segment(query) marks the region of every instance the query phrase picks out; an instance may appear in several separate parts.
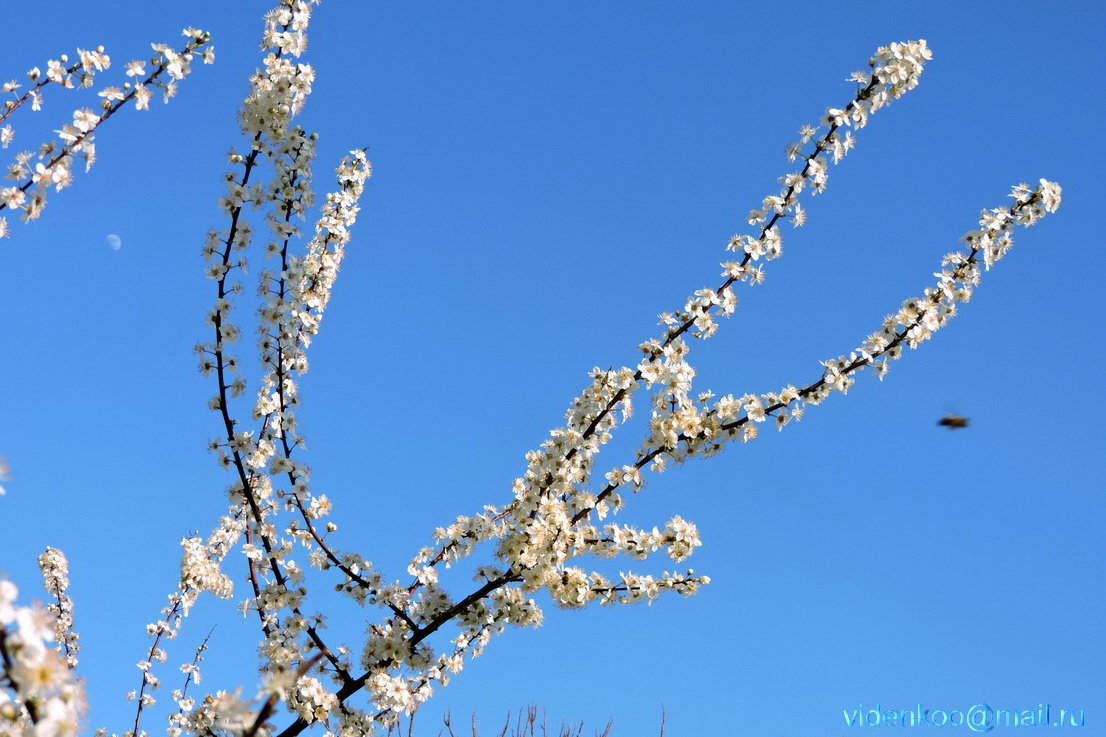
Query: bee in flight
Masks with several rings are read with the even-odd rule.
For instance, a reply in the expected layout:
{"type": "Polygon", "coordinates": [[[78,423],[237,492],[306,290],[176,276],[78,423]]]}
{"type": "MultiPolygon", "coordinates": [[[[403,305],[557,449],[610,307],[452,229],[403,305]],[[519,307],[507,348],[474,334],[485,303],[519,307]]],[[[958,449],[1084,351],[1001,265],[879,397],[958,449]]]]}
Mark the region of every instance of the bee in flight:
{"type": "Polygon", "coordinates": [[[959,429],[968,427],[970,423],[968,418],[962,416],[949,414],[938,420],[937,425],[952,429],[959,429]]]}

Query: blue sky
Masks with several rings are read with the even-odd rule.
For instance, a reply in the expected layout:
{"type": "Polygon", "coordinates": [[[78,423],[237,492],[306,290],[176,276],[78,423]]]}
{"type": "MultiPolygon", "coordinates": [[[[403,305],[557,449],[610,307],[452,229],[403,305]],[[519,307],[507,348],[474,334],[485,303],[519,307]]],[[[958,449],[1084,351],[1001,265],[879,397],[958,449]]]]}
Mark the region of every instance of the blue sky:
{"type": "MultiPolygon", "coordinates": [[[[1085,710],[1088,727],[1103,720],[1103,517],[1101,331],[1096,321],[1106,260],[1093,222],[1101,149],[1104,10],[1094,3],[789,3],[781,16],[741,3],[373,3],[326,0],[315,13],[308,57],[319,76],[301,123],[319,133],[318,190],[345,149],[367,146],[376,171],[311,362],[301,415],[315,486],[334,500],[342,541],[397,577],[436,527],[510,497],[510,483],[585,382],[590,367],[637,363],[636,344],[658,333],[655,318],[699,287],[715,286],[725,243],[790,167],[782,151],[801,125],[851,98],[845,78],[885,43],[925,37],[934,53],[919,88],[876,116],[809,210],[808,226],[785,234],[784,254],[711,341],[693,346],[698,385],[722,393],[764,392],[817,379],[820,361],[850,351],[906,298],[918,295],[982,209],[1004,205],[1011,185],[1046,177],[1065,187],[1062,210],[1026,231],[948,328],[895,364],[882,384],[869,375],[783,431],[652,478],[623,521],[651,527],[677,514],[698,523],[705,544],[688,563],[714,580],[699,596],[635,608],[547,611],[542,629],[506,632],[419,716],[428,735],[442,710],[492,726],[506,710],[537,702],[549,715],[626,735],[655,734],[664,707],[670,734],[846,735],[842,711],[872,707],[1033,708],[1042,703],[1085,710]],[[971,417],[971,428],[950,433],[934,423],[949,411],[971,417]]],[[[116,117],[98,135],[100,162],[50,202],[43,218],[3,241],[7,359],[0,368],[0,450],[14,470],[0,509],[4,539],[0,570],[38,598],[35,557],[49,544],[68,552],[93,726],[124,730],[146,635],[177,574],[180,537],[212,528],[228,481],[204,447],[220,428],[205,404],[214,386],[197,373],[192,352],[213,294],[199,251],[206,229],[224,226],[216,207],[227,147],[240,143],[235,121],[268,3],[195,1],[138,13],[133,4],[57,1],[48,20],[28,2],[5,8],[4,80],[73,48],[105,44],[121,80],[123,64],[192,24],[214,34],[217,65],[197,68],[172,104],[116,117]]],[[[253,688],[251,630],[226,602],[205,602],[169,654],[176,663],[217,623],[204,686],[253,688]]],[[[79,101],[73,94],[48,96],[38,131],[56,128],[79,101]]],[[[598,465],[626,463],[644,428],[629,424],[598,465]]],[[[373,612],[347,611],[333,626],[355,638],[373,612]]],[[[16,151],[45,138],[18,117],[16,151]]],[[[654,573],[673,567],[660,560],[621,566],[654,573]]]]}

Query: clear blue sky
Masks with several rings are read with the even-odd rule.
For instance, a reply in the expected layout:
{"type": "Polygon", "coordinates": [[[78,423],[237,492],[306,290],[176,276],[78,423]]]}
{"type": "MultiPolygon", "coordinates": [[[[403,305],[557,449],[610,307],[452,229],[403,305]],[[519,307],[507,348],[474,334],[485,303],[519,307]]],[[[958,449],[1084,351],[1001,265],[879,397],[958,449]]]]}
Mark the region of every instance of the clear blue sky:
{"type": "MultiPolygon", "coordinates": [[[[561,718],[631,736],[656,734],[663,705],[670,735],[848,735],[841,712],[859,707],[1032,708],[1041,703],[1085,709],[1089,735],[1106,719],[1101,366],[1106,358],[1099,319],[1106,262],[1094,212],[1101,212],[1104,10],[1094,2],[790,2],[777,11],[740,2],[376,3],[327,0],[315,13],[308,57],[319,77],[302,122],[322,135],[316,171],[320,190],[343,150],[369,145],[376,172],[305,382],[302,418],[316,488],[334,499],[343,548],[357,549],[396,577],[435,527],[509,498],[510,484],[595,366],[635,364],[637,343],[657,333],[656,318],[698,288],[715,285],[725,242],[789,167],[782,151],[799,126],[850,98],[845,77],[887,42],[925,37],[934,53],[919,88],[876,116],[820,197],[807,201],[809,226],[785,233],[785,253],[713,340],[693,346],[699,386],[723,393],[764,392],[817,379],[819,361],[851,350],[906,298],[918,295],[982,209],[1006,204],[1010,185],[1046,176],[1065,187],[1062,210],[1026,231],[950,327],[897,363],[883,383],[869,376],[783,431],[651,479],[624,521],[652,527],[677,513],[699,524],[705,544],[688,563],[715,581],[694,599],[673,598],[645,607],[548,613],[542,630],[508,631],[425,709],[424,728],[448,708],[463,722],[476,710],[488,733],[504,711],[534,702],[561,718]],[[950,410],[971,417],[971,428],[950,433],[934,423],[950,410]]],[[[56,1],[48,13],[26,2],[4,8],[3,80],[74,48],[105,44],[121,80],[122,64],[192,24],[214,33],[217,65],[197,68],[171,105],[119,115],[98,135],[100,162],[49,203],[44,218],[2,241],[6,358],[0,369],[0,450],[14,469],[1,509],[0,570],[38,598],[36,557],[47,544],[68,552],[93,726],[123,732],[146,635],[176,576],[181,536],[211,530],[229,480],[204,447],[219,429],[191,351],[214,293],[198,253],[206,229],[225,226],[216,208],[227,147],[239,143],[234,115],[254,66],[265,1],[147,4],[56,1]]],[[[253,687],[252,622],[209,600],[169,650],[175,663],[217,622],[204,687],[253,687]]],[[[39,129],[57,128],[77,98],[52,94],[39,129]]],[[[635,424],[599,466],[621,464],[644,430],[635,424]]],[[[336,630],[362,631],[362,614],[347,610],[336,630]]],[[[659,560],[620,567],[655,572],[672,567],[659,560]]],[[[15,149],[39,142],[25,122],[15,149]]]]}

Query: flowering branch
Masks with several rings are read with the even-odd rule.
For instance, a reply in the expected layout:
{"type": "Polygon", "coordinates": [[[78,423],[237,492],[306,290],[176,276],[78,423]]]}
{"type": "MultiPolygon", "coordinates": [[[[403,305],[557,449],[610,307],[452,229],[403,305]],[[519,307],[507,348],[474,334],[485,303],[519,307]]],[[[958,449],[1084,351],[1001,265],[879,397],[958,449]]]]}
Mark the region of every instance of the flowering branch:
{"type": "MultiPolygon", "coordinates": [[[[832,153],[832,163],[839,163],[856,142],[850,132],[843,136],[837,134],[842,126],[865,127],[871,115],[917,85],[925,63],[932,56],[924,40],[880,48],[869,62],[869,72],[856,72],[848,78],[861,86],[853,99],[842,108],[828,108],[820,123],[827,128],[809,153],[802,155],[802,148],[817,136],[819,127],[807,124],[800,129],[800,140],[787,146],[788,159],[804,158],[803,169],[780,178],[784,188],[779,194],[765,198],[761,208],[750,211],[747,222],[761,225],[758,237],[734,235],[726,249],[745,253],[740,261],[723,263],[725,280],[716,290],[701,289],[689,298],[683,310],[661,315],[662,323],[669,326],[661,340],[654,339],[640,345],[647,357],[629,377],[625,368],[617,376],[593,371],[593,380],[621,384],[613,393],[599,391],[589,401],[570,410],[571,415],[588,418],[586,422],[577,422],[580,446],[568,446],[562,460],[569,463],[597,433],[610,431],[609,416],[622,407],[625,420],[632,411],[628,397],[645,381],[650,386],[662,379],[677,393],[668,399],[685,408],[688,399],[678,391],[686,384],[688,390],[694,370],[682,360],[688,350],[680,337],[687,332],[700,339],[712,336],[719,326],[711,314],[716,306],[724,317],[733,314],[737,301],[731,287],[740,280],[753,285],[764,282],[764,266],[751,266],[753,261],[774,259],[782,255],[782,239],[777,222],[789,217],[796,228],[806,223],[806,213],[796,198],[809,186],[816,194],[826,189],[829,163],[823,154],[832,153]]],[[[452,562],[474,550],[474,543],[488,538],[458,529],[438,551],[424,549],[411,565],[415,568],[452,562]]],[[[518,500],[488,520],[494,524],[510,516],[518,500]]],[[[682,418],[673,412],[671,420],[678,424],[682,418]]],[[[411,594],[422,584],[412,583],[411,594]]]]}
{"type": "MultiPolygon", "coordinates": [[[[602,518],[621,507],[620,486],[642,487],[640,470],[651,463],[660,471],[664,461],[717,452],[725,438],[751,439],[757,423],[774,414],[780,427],[803,413],[801,403],[818,404],[832,388],[846,390],[852,372],[887,355],[893,358],[900,343],[921,341],[920,328],[934,330],[929,309],[916,320],[908,320],[878,348],[843,363],[827,363],[824,378],[801,391],[790,386],[779,394],[723,398],[713,406],[705,404],[712,394],[689,397],[694,371],[685,359],[689,349],[682,334],[706,339],[718,330],[712,312],[731,314],[737,302],[731,288],[738,281],[761,283],[765,271],[753,261],[774,259],[783,252],[778,222],[787,217],[800,226],[806,217],[796,198],[806,187],[817,193],[825,189],[830,156],[835,164],[855,145],[853,137],[838,133],[843,126],[864,127],[871,114],[916,85],[929,52],[923,41],[883,47],[870,62],[870,72],[852,75],[861,86],[856,96],[842,109],[829,109],[822,121],[827,130],[819,137],[815,126],[803,126],[800,142],[788,147],[789,158],[804,157],[803,169],[780,179],[785,188],[749,214],[749,223],[760,226],[758,236],[734,236],[727,248],[744,253],[740,262],[726,263],[720,288],[695,292],[682,310],[662,315],[665,334],[640,346],[646,357],[636,369],[593,370],[591,384],[569,409],[566,427],[555,431],[540,451],[530,453],[528,474],[515,482],[515,500],[502,509],[491,508],[437,532],[438,550],[421,550],[408,569],[416,580],[403,590],[381,586],[375,573],[364,586],[360,573],[330,549],[314,527],[313,515],[304,503],[301,466],[288,459],[295,444],[280,438],[285,455],[273,457],[268,471],[287,473],[294,490],[292,504],[306,527],[299,539],[318,545],[320,567],[337,567],[348,577],[341,587],[360,600],[380,601],[394,613],[383,625],[371,625],[363,656],[364,672],[357,678],[343,679],[337,692],[316,697],[309,715],[297,706],[298,718],[278,734],[292,737],[324,717],[318,710],[328,702],[346,726],[366,718],[347,704],[352,696],[366,688],[379,709],[368,719],[392,726],[398,713],[411,713],[428,697],[433,681],[444,683],[463,666],[464,654],[475,655],[504,624],[533,625],[541,621],[540,607],[525,595],[544,588],[560,607],[579,607],[597,599],[606,604],[651,600],[667,589],[692,594],[709,578],[668,572],[659,577],[627,573],[617,583],[566,563],[585,553],[606,557],[622,554],[641,559],[662,548],[677,562],[701,545],[694,525],[676,517],[662,530],[644,531],[612,523],[600,530],[586,521],[593,510],[602,518]],[[635,464],[607,473],[608,485],[596,495],[586,491],[595,455],[616,429],[619,410],[624,421],[631,413],[630,395],[641,385],[662,387],[654,398],[651,436],[635,464]],[[477,570],[478,587],[454,603],[438,585],[434,567],[470,554],[478,542],[498,539],[497,556],[506,567],[485,566],[477,570]],[[451,655],[434,656],[424,643],[450,620],[466,628],[451,655]],[[801,147],[816,139],[813,150],[803,156],[801,147]],[[399,676],[401,667],[414,671],[412,676],[399,676]]],[[[307,346],[291,337],[281,321],[282,309],[267,311],[276,329],[263,338],[263,351],[276,349],[266,386],[276,387],[271,405],[259,405],[255,413],[282,419],[289,407],[286,365],[301,366],[302,352],[289,362],[284,353],[285,345],[307,346]]],[[[1059,191],[1050,186],[1019,199],[1007,218],[1012,223],[1050,197],[1058,205],[1059,191]]],[[[944,275],[940,294],[960,294],[973,273],[974,250],[961,267],[944,275]]],[[[332,279],[329,275],[314,304],[325,307],[332,279]]],[[[307,321],[293,335],[311,336],[318,322],[307,321]]],[[[1009,236],[1000,222],[999,230],[981,237],[1001,241],[1009,236]]],[[[277,278],[275,292],[279,301],[286,298],[285,282],[277,278]]],[[[272,249],[287,254],[287,240],[272,249]]]]}
{"type": "MultiPolygon", "coordinates": [[[[13,94],[16,99],[4,101],[4,109],[0,116],[0,124],[4,123],[21,107],[29,101],[33,111],[41,110],[43,97],[40,91],[54,81],[65,88],[89,86],[96,72],[106,67],[103,47],[99,47],[93,52],[77,49],[79,60],[69,67],[63,66],[68,60],[67,55],[62,55],[59,60],[50,60],[45,78],[37,67],[33,68],[28,72],[28,76],[35,84],[20,96],[15,91],[21,87],[15,80],[0,85],[0,92],[13,94]],[[78,80],[79,84],[75,85],[72,78],[79,70],[85,70],[78,80]]],[[[0,132],[0,146],[7,148],[15,134],[9,124],[0,132]]]]}
{"type": "MultiPolygon", "coordinates": [[[[31,166],[33,155],[29,152],[18,153],[8,169],[8,178],[25,179],[24,183],[0,189],[0,210],[18,207],[23,210],[22,219],[26,221],[37,219],[45,206],[48,187],[53,186],[57,192],[72,184],[72,163],[75,158],[85,158],[87,171],[95,161],[94,132],[108,119],[133,100],[137,110],[146,110],[152,94],[150,87],[163,89],[166,102],[176,93],[176,80],[183,79],[189,72],[193,54],[199,53],[206,64],[214,61],[214,52],[208,44],[211,37],[205,32],[190,28],[183,32],[190,40],[179,53],[162,44],[151,45],[159,56],[152,61],[153,71],[140,82],[124,84],[123,89],[108,87],[100,92],[102,112],[98,115],[86,107],[74,112],[72,124],[63,125],[59,133],[60,145],[50,142],[42,145],[37,153],[38,163],[31,166]],[[159,81],[163,73],[171,77],[169,82],[159,81]],[[27,193],[32,187],[36,188],[28,198],[27,193]]],[[[79,51],[86,74],[81,80],[82,86],[92,83],[91,69],[105,69],[111,62],[101,49],[96,52],[79,51]]],[[[50,77],[64,86],[72,85],[66,72],[72,70],[55,70],[51,65],[50,77]]],[[[138,77],[144,73],[144,62],[131,62],[128,66],[128,76],[138,77]]],[[[9,125],[0,134],[4,147],[12,140],[14,133],[9,125]]],[[[39,109],[38,85],[27,93],[34,100],[33,109],[39,109]]],[[[0,238],[8,235],[6,219],[0,216],[0,238]]],[[[5,113],[9,115],[23,102],[22,97],[5,113]]],[[[33,80],[39,76],[37,68],[30,73],[33,80]]],[[[16,85],[9,83],[3,86],[11,90],[16,85]]]]}
{"type": "Polygon", "coordinates": [[[52,620],[54,641],[59,643],[67,666],[71,669],[76,668],[78,661],[77,657],[79,636],[73,631],[73,603],[67,593],[69,584],[68,573],[68,561],[60,550],[48,547],[39,558],[39,564],[42,572],[45,590],[54,597],[54,603],[49,605],[47,610],[52,620]]]}
{"type": "Polygon", "coordinates": [[[700,408],[697,421],[675,435],[664,422],[654,422],[654,433],[638,452],[637,462],[608,474],[609,484],[595,496],[595,502],[577,512],[571,521],[579,522],[614,496],[617,488],[635,477],[637,489],[641,486],[639,471],[651,463],[659,470],[664,468],[663,457],[679,462],[694,456],[714,456],[727,442],[739,438],[746,442],[756,437],[758,424],[773,416],[779,429],[803,416],[806,405],[818,405],[835,390],[845,394],[855,381],[852,375],[869,365],[882,380],[889,368],[888,362],[901,357],[903,343],[914,349],[957,314],[956,303],[968,301],[980,279],[979,258],[981,253],[988,268],[1011,248],[1013,225],[1020,224],[1027,227],[1036,223],[1041,217],[1058,209],[1062,197],[1059,185],[1042,179],[1035,190],[1022,183],[1013,189],[1014,204],[1008,208],[982,211],[979,230],[969,232],[963,239],[970,247],[967,253],[951,253],[942,260],[943,269],[936,287],[927,289],[923,298],[907,300],[897,314],[885,318],[881,332],[872,334],[850,356],[824,361],[823,377],[799,390],[790,385],[778,392],[761,395],[746,394],[739,400],[728,394],[711,406],[700,408]]]}

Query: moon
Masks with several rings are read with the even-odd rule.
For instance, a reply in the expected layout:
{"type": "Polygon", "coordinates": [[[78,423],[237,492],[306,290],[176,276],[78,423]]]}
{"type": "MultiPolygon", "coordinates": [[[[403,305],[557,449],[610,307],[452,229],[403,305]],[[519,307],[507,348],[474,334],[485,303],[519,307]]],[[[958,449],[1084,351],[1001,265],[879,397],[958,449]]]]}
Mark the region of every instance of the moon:
{"type": "Polygon", "coordinates": [[[121,238],[115,234],[110,234],[106,236],[106,240],[109,246],[114,250],[120,250],[122,243],[121,238]]]}

